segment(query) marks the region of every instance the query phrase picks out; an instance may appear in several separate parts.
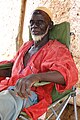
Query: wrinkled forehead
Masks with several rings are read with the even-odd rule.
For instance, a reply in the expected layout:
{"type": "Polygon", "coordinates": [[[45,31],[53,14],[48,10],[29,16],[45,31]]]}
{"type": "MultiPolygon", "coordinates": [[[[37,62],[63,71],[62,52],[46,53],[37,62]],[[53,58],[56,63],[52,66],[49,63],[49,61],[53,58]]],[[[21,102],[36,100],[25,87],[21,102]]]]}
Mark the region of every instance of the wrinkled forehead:
{"type": "Polygon", "coordinates": [[[35,16],[40,15],[46,20],[52,21],[51,20],[51,19],[47,13],[41,10],[37,10],[33,11],[33,12],[31,17],[35,16]]]}

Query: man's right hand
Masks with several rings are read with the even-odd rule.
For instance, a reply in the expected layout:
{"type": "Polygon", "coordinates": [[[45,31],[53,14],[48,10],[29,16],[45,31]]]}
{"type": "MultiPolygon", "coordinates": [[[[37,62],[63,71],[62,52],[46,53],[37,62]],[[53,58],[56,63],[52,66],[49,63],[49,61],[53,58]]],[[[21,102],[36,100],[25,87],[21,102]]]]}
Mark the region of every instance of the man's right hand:
{"type": "Polygon", "coordinates": [[[30,90],[34,83],[39,81],[39,77],[38,79],[37,74],[30,74],[32,75],[28,75],[27,77],[22,78],[18,80],[15,86],[15,90],[18,95],[23,98],[27,98],[30,94],[30,91],[32,90],[30,90]]]}

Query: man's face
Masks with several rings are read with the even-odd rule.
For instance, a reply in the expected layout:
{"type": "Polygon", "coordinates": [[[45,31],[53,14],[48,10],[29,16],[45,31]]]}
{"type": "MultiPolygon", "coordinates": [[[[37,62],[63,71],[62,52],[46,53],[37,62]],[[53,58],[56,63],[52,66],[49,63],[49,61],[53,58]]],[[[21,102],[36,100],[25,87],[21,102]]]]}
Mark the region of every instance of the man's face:
{"type": "Polygon", "coordinates": [[[31,18],[30,22],[30,26],[31,34],[35,36],[39,36],[44,35],[47,31],[48,33],[49,23],[50,19],[49,18],[44,12],[36,10],[38,11],[34,12],[31,18]]]}

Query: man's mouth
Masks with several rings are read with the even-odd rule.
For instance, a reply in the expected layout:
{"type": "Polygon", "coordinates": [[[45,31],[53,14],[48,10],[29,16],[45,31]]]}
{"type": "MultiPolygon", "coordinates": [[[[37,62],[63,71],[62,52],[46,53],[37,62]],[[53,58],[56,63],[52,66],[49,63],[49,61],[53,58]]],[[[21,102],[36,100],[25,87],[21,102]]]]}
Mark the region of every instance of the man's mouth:
{"type": "Polygon", "coordinates": [[[33,36],[34,35],[38,35],[38,31],[32,31],[33,36]]]}
{"type": "Polygon", "coordinates": [[[32,29],[31,31],[33,35],[40,35],[40,31],[37,29],[32,29]]]}

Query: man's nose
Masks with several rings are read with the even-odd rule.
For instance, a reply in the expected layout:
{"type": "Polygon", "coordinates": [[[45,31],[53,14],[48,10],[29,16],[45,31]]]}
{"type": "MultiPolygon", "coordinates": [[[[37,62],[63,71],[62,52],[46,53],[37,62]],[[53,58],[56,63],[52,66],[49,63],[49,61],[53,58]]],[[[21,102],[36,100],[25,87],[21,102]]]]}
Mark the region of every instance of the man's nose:
{"type": "Polygon", "coordinates": [[[33,27],[37,27],[37,24],[35,23],[31,26],[33,27]]]}
{"type": "Polygon", "coordinates": [[[38,27],[39,25],[37,21],[33,23],[32,27],[38,27]]]}

